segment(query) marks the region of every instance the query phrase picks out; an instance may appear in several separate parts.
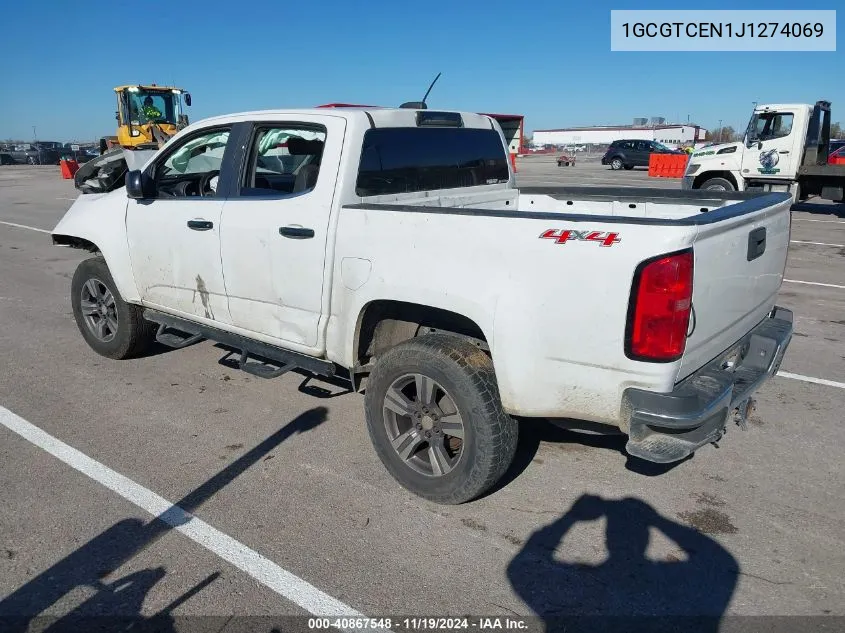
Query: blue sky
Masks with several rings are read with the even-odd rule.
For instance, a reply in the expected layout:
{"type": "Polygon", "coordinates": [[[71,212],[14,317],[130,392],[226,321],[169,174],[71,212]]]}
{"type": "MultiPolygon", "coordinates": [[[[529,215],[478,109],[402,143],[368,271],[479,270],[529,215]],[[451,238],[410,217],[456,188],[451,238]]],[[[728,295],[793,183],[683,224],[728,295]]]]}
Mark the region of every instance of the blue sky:
{"type": "MultiPolygon", "coordinates": [[[[92,139],[115,132],[113,87],[125,83],[177,83],[192,92],[191,120],[242,110],[309,106],[334,101],[388,105],[419,99],[437,72],[443,73],[429,98],[429,107],[525,114],[527,131],[552,127],[629,123],[636,116],[690,119],[712,129],[720,118],[726,126],[744,127],[753,103],[833,101],[834,119],[845,123],[844,44],[837,52],[765,53],[639,53],[610,51],[610,9],[676,9],[677,2],[652,1],[580,2],[562,0],[409,2],[311,0],[307,2],[196,0],[162,3],[97,1],[82,5],[54,0],[6,2],[3,12],[7,45],[18,42],[0,69],[3,88],[0,103],[0,138],[31,139],[34,125],[41,140],[92,139]]],[[[769,0],[765,3],[700,2],[689,9],[795,9],[796,2],[769,0]]],[[[801,9],[836,9],[839,1],[801,3],[801,9]]],[[[842,32],[844,10],[837,15],[838,31],[842,32]]]]}

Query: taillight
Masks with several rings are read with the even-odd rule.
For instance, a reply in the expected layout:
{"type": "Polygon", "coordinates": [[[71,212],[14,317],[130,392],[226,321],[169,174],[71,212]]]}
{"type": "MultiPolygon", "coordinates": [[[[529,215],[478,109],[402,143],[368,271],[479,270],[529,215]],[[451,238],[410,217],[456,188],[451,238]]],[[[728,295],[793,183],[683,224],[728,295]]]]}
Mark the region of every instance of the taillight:
{"type": "Polygon", "coordinates": [[[626,331],[625,348],[626,356],[634,360],[658,362],[670,362],[679,359],[684,352],[690,318],[693,280],[693,253],[691,249],[680,252],[661,256],[640,263],[635,272],[631,293],[626,331]]]}

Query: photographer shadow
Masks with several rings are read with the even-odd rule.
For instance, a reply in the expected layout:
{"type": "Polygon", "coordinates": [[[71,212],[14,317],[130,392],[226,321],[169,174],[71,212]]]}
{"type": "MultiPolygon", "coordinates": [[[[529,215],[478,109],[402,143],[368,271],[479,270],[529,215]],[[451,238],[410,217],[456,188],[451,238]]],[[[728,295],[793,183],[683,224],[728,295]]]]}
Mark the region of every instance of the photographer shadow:
{"type": "Polygon", "coordinates": [[[559,519],[535,532],[507,567],[507,575],[516,593],[544,621],[547,631],[619,631],[715,633],[728,606],[737,582],[740,567],[734,557],[716,541],[691,528],[664,517],[640,499],[608,500],[585,494],[559,519]],[[606,517],[606,560],[596,565],[560,561],[560,556],[567,557],[566,551],[555,554],[567,534],[577,523],[597,520],[606,517]],[[677,545],[677,550],[661,561],[645,558],[652,529],[661,532],[677,545]]]}

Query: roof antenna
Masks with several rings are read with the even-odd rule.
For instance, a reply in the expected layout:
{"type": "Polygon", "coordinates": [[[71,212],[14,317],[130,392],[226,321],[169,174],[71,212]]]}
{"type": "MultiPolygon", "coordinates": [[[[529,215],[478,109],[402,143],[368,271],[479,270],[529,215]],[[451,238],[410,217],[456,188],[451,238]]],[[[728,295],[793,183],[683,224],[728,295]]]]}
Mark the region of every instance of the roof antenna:
{"type": "Polygon", "coordinates": [[[407,102],[402,104],[399,108],[418,109],[427,109],[426,100],[434,85],[439,78],[443,72],[439,72],[430,85],[423,98],[421,102],[407,102]]]}

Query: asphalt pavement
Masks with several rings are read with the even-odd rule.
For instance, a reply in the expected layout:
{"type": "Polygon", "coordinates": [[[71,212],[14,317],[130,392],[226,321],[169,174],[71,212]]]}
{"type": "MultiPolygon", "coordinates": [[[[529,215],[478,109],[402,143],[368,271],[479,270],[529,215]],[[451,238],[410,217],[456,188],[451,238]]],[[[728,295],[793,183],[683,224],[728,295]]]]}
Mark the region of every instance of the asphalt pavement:
{"type": "MultiPolygon", "coordinates": [[[[403,491],[381,466],[368,440],[360,396],[296,373],[266,381],[218,364],[225,352],[209,342],[120,363],[97,356],[83,343],[70,312],[69,278],[86,253],[51,245],[49,233],[78,192],[52,167],[2,167],[0,181],[0,445],[0,618],[78,615],[218,617],[216,630],[242,616],[276,616],[336,612],[394,619],[403,616],[541,616],[532,626],[568,613],[610,615],[845,616],[845,480],[842,455],[845,434],[845,206],[810,200],[794,208],[790,258],[779,302],[796,313],[796,333],[779,375],[763,387],[747,432],[733,427],[721,442],[668,469],[648,467],[625,456],[623,438],[571,433],[542,420],[523,422],[517,461],[502,485],[482,499],[458,507],[433,505],[403,491]]],[[[617,173],[590,161],[559,168],[548,157],[520,159],[518,183],[679,187],[678,180],[650,179],[644,170],[617,173]]]]}

